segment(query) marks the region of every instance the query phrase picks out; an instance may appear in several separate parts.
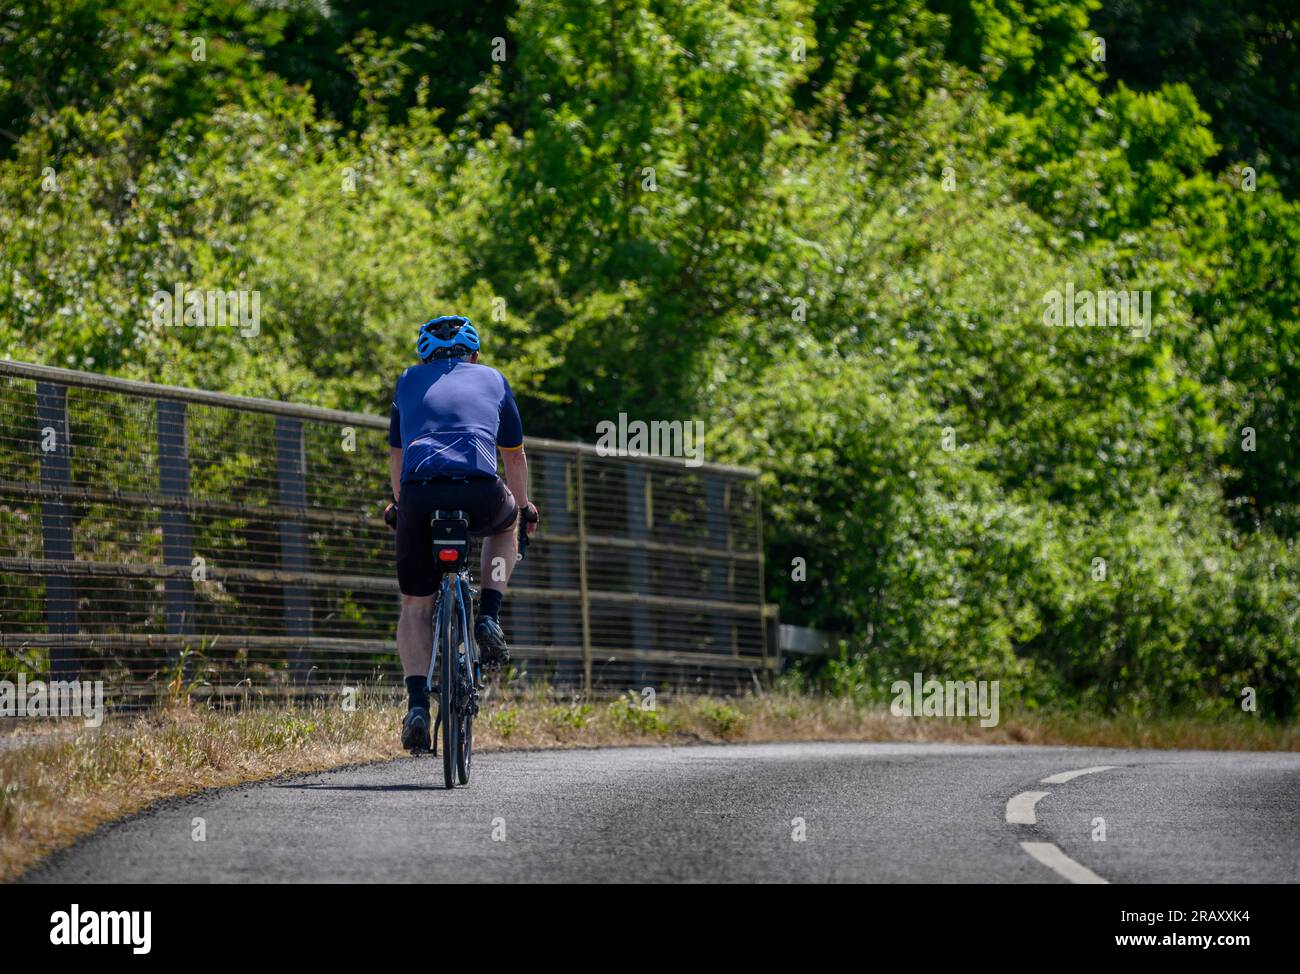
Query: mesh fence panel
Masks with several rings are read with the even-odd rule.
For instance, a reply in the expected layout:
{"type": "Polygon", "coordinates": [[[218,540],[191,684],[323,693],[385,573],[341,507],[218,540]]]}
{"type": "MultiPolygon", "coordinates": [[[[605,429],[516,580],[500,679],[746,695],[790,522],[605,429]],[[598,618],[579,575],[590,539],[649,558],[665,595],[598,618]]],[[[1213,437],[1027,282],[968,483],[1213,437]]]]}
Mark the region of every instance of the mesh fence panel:
{"type": "MultiPolygon", "coordinates": [[[[393,639],[398,601],[390,533],[379,516],[387,491],[387,419],[131,382],[71,371],[0,361],[0,673],[101,679],[115,708],[144,705],[172,686],[223,696],[307,693],[319,688],[401,678],[393,639]]],[[[512,577],[503,620],[522,679],[610,692],[647,686],[726,692],[748,687],[773,668],[762,601],[760,501],[753,471],[648,457],[602,457],[589,446],[530,439],[531,491],[544,516],[536,542],[512,577]]]]}

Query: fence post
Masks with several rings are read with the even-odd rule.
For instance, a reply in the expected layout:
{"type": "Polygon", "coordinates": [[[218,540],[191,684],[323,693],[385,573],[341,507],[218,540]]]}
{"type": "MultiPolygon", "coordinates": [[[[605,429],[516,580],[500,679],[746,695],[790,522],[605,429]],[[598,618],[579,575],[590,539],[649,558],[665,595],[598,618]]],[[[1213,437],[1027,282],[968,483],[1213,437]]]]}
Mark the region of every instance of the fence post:
{"type": "MultiPolygon", "coordinates": [[[[629,538],[637,542],[646,542],[650,536],[652,475],[642,463],[630,460],[625,485],[625,506],[629,538]]],[[[628,552],[630,590],[637,593],[658,594],[651,591],[651,576],[647,549],[638,546],[628,552]]],[[[637,651],[647,651],[653,648],[653,636],[649,609],[644,605],[636,605],[631,610],[633,646],[637,651]]],[[[634,671],[634,679],[643,687],[649,684],[649,673],[644,660],[639,660],[634,671]]]]}
{"type": "MultiPolygon", "coordinates": [[[[720,552],[729,550],[729,520],[726,483],[720,476],[706,474],[705,481],[709,547],[711,551],[720,552]]],[[[729,559],[714,556],[710,561],[710,599],[731,603],[729,579],[731,564],[729,559]]],[[[713,651],[727,655],[735,655],[734,638],[734,618],[713,612],[711,622],[713,651]]]]}
{"type": "Polygon", "coordinates": [[[582,647],[583,655],[583,684],[585,693],[590,694],[592,687],[592,652],[590,632],[590,608],[588,578],[586,527],[583,469],[583,454],[578,452],[575,459],[576,475],[578,550],[582,647]]]}
{"type": "Polygon", "coordinates": [[[766,571],[764,549],[764,531],[761,480],[756,477],[754,483],[758,554],[758,597],[762,623],[760,627],[761,635],[761,651],[764,668],[765,681],[774,670],[780,666],[780,656],[779,639],[772,638],[776,633],[776,622],[768,625],[765,581],[766,571]],[[773,662],[769,662],[769,654],[772,654],[773,662]]]}
{"type": "MultiPolygon", "coordinates": [[[[534,496],[546,501],[547,505],[542,511],[546,535],[577,536],[574,521],[576,510],[576,490],[570,502],[570,454],[548,449],[538,454],[542,488],[533,491],[534,496]]],[[[572,600],[552,599],[539,602],[536,610],[545,621],[541,628],[541,643],[552,645],[566,644],[571,637],[579,647],[581,643],[579,608],[572,600]]],[[[547,585],[542,587],[572,592],[578,588],[575,542],[575,561],[571,562],[559,552],[543,555],[535,563],[535,571],[542,573],[547,585]]],[[[577,662],[567,659],[550,660],[544,657],[540,665],[551,668],[550,678],[559,685],[576,682],[577,662]]]]}
{"type": "MultiPolygon", "coordinates": [[[[43,554],[46,559],[71,562],[74,558],[72,518],[63,493],[70,484],[70,450],[66,387],[54,383],[36,382],[38,441],[41,445],[40,466],[40,483],[42,490],[42,522],[43,554]]],[[[45,577],[47,630],[49,634],[74,635],[78,632],[75,587],[71,575],[50,574],[45,577]]],[[[49,650],[50,678],[75,679],[79,668],[74,649],[67,646],[51,646],[49,650]]]]}
{"type": "MultiPolygon", "coordinates": [[[[187,405],[182,402],[158,399],[156,409],[160,491],[165,498],[189,501],[190,473],[187,433],[187,405]]],[[[191,569],[193,535],[189,512],[185,507],[172,508],[164,504],[161,509],[164,565],[191,569]]],[[[170,577],[165,580],[165,610],[166,630],[169,635],[185,636],[194,633],[194,587],[192,578],[170,577]]],[[[174,664],[183,658],[184,643],[171,655],[174,664]]],[[[193,662],[186,660],[183,675],[188,678],[193,672],[193,662]]]]}
{"type": "MultiPolygon", "coordinates": [[[[305,456],[302,421],[292,417],[276,416],[275,435],[280,505],[298,511],[306,511],[305,456]]],[[[286,634],[301,640],[301,645],[291,653],[291,677],[296,684],[309,678],[309,662],[307,646],[311,633],[309,589],[305,585],[286,582],[283,587],[284,618],[286,634]]],[[[284,572],[303,573],[308,569],[303,520],[283,516],[280,520],[281,565],[284,572]]]]}

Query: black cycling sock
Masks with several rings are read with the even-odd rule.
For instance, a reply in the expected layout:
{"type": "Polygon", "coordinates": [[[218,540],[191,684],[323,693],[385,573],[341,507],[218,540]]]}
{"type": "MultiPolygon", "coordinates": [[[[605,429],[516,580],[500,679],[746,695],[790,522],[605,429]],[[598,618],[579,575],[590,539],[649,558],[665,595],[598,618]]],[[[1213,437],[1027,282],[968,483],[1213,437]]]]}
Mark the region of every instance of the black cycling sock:
{"type": "Polygon", "coordinates": [[[421,707],[428,708],[429,702],[427,680],[425,676],[407,676],[405,682],[408,692],[409,708],[421,707]]]}
{"type": "Polygon", "coordinates": [[[484,587],[480,593],[480,600],[479,615],[483,617],[490,617],[499,620],[499,615],[504,595],[501,591],[484,587]]]}

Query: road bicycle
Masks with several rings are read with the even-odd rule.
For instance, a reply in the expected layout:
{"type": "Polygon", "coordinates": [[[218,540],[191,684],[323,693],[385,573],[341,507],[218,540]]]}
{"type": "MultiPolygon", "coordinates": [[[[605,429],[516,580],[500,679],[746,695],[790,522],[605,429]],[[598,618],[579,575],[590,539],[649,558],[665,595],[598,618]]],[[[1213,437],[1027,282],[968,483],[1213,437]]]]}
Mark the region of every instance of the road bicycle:
{"type": "MultiPolygon", "coordinates": [[[[431,520],[435,561],[443,575],[433,617],[433,652],[427,679],[430,699],[438,699],[438,712],[431,739],[433,754],[438,755],[440,731],[445,787],[449,789],[469,783],[472,762],[473,722],[479,708],[479,692],[485,687],[484,670],[474,638],[473,593],[469,564],[470,537],[468,515],[458,511],[434,511],[431,520]]],[[[526,520],[521,514],[519,521],[519,543],[517,559],[521,560],[529,543],[526,520]]]]}

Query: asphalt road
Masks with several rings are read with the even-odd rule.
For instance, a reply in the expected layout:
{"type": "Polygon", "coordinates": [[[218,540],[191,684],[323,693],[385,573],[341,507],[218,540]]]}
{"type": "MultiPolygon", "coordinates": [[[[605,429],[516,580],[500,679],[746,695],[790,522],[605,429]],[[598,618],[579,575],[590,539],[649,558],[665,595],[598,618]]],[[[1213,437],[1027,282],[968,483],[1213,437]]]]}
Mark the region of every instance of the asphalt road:
{"type": "Polygon", "coordinates": [[[485,881],[1065,883],[1070,881],[1243,883],[1300,881],[1300,754],[1201,752],[909,744],[810,743],[478,754],[471,786],[448,792],[441,787],[441,760],[426,756],[228,789],[166,802],[95,834],[25,877],[34,882],[228,882],[485,881]],[[1058,783],[1041,779],[1104,766],[1058,783]],[[197,818],[204,819],[205,842],[193,839],[197,818]]]}

